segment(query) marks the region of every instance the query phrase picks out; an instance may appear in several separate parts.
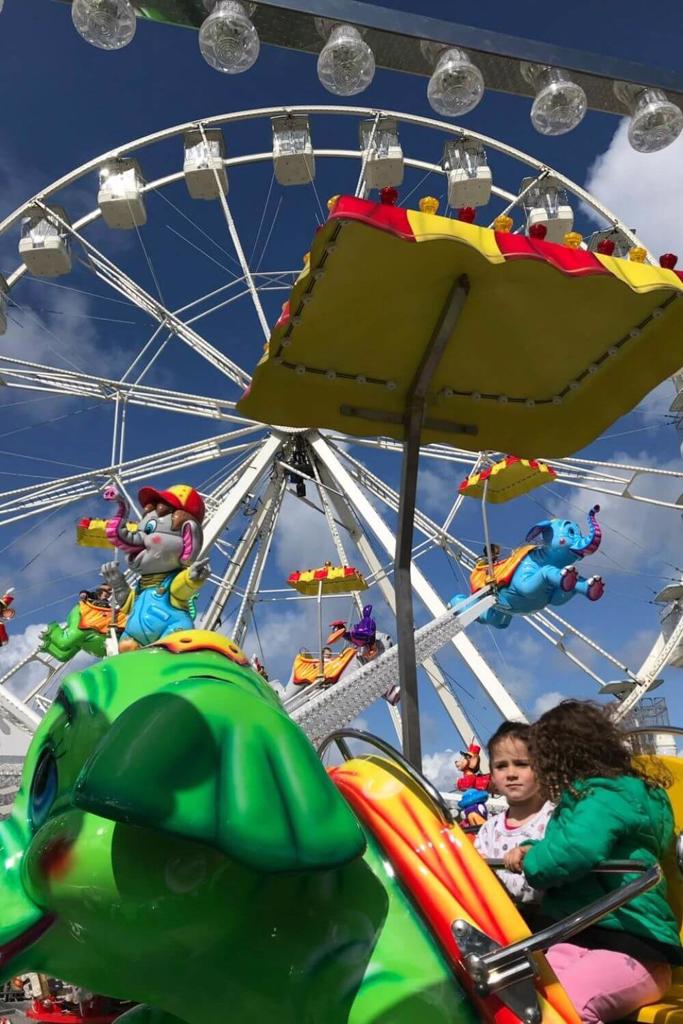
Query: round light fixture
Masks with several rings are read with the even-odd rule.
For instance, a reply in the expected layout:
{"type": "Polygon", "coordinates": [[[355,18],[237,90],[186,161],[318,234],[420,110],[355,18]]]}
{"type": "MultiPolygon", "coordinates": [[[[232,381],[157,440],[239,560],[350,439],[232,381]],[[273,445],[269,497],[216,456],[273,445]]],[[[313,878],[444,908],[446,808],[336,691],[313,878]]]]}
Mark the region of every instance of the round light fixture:
{"type": "Polygon", "coordinates": [[[111,50],[120,49],[132,41],[136,30],[136,17],[135,10],[130,0],[73,0],[71,11],[73,24],[78,32],[88,43],[102,49],[111,50]]]}
{"type": "Polygon", "coordinates": [[[587,99],[583,88],[571,79],[564,70],[549,66],[540,66],[523,63],[521,69],[523,77],[534,87],[536,95],[531,110],[531,120],[534,127],[539,133],[552,136],[564,134],[576,128],[584,118],[587,108],[587,99]]]}
{"type": "Polygon", "coordinates": [[[668,99],[662,90],[635,85],[631,83],[616,82],[613,87],[617,97],[631,113],[628,135],[629,142],[636,151],[644,153],[656,152],[668,146],[676,140],[683,129],[683,111],[668,99]]]}
{"type": "Polygon", "coordinates": [[[423,42],[422,51],[426,58],[436,62],[427,90],[429,103],[437,113],[450,117],[456,117],[467,113],[476,107],[482,98],[485,87],[482,73],[472,62],[466,52],[459,48],[453,47],[444,49],[437,44],[423,42]]]}
{"type": "Polygon", "coordinates": [[[319,55],[317,65],[318,76],[321,83],[329,92],[341,96],[355,95],[365,90],[373,80],[375,69],[375,60],[373,52],[356,27],[346,24],[333,24],[330,31],[330,23],[322,19],[315,19],[318,30],[328,39],[319,55]]]}
{"type": "Polygon", "coordinates": [[[199,44],[201,53],[209,65],[218,71],[229,74],[238,74],[251,68],[258,58],[260,47],[259,35],[250,18],[254,5],[242,3],[238,0],[209,0],[205,0],[205,6],[213,9],[202,25],[199,32],[199,44]]]}

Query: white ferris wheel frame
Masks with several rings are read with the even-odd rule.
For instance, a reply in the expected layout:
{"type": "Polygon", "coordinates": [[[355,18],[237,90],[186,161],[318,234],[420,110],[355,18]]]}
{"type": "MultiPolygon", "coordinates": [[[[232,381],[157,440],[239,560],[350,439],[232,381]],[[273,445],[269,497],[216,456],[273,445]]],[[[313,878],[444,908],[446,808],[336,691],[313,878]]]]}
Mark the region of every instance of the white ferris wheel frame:
{"type": "MultiPolygon", "coordinates": [[[[123,487],[137,480],[227,456],[242,455],[244,459],[216,491],[208,495],[205,551],[222,546],[220,536],[245,501],[270,477],[255,517],[238,544],[202,618],[204,628],[212,628],[252,559],[234,630],[238,644],[243,640],[260,586],[285,485],[282,447],[295,432],[256,424],[236,414],[234,402],[143,385],[144,370],[135,380],[113,380],[0,355],[0,378],[7,387],[113,402],[114,412],[111,465],[35,486],[0,492],[0,526],[98,494],[113,479],[123,487]],[[125,416],[129,404],[211,419],[235,426],[213,438],[130,460],[124,460],[125,416]]],[[[515,195],[494,184],[491,191],[511,210],[534,184],[549,175],[637,246],[641,241],[614,213],[561,173],[513,147],[475,131],[418,115],[356,106],[302,105],[269,107],[226,114],[184,123],[146,136],[98,155],[37,193],[0,222],[0,236],[11,230],[31,208],[42,207],[53,197],[114,158],[130,156],[147,147],[186,134],[285,114],[387,118],[454,137],[466,136],[533,169],[535,177],[523,191],[515,195]]],[[[314,481],[340,560],[347,561],[338,525],[354,543],[390,609],[395,610],[396,598],[388,567],[382,563],[370,538],[391,560],[397,539],[366,495],[371,494],[393,513],[398,509],[399,495],[337,444],[345,437],[312,430],[301,432],[314,455],[314,481]]],[[[150,294],[91,243],[82,233],[102,215],[97,207],[71,224],[53,212],[49,214],[85,251],[94,273],[109,287],[146,313],[158,326],[135,363],[160,334],[175,335],[240,388],[248,385],[250,375],[201,336],[184,315],[195,303],[174,311],[150,294]]],[[[661,634],[638,672],[634,672],[552,609],[526,617],[529,625],[605,689],[606,681],[564,644],[571,635],[607,660],[633,686],[616,713],[623,717],[653,685],[683,636],[683,615],[667,642],[661,634]]],[[[680,505],[634,493],[635,482],[644,474],[683,480],[683,473],[604,461],[572,458],[550,461],[562,484],[680,511],[680,505]]],[[[45,692],[66,667],[36,650],[0,679],[0,713],[32,732],[45,706],[45,692]],[[44,663],[48,673],[21,702],[7,687],[8,680],[31,660],[44,663]]],[[[448,531],[463,499],[457,498],[441,526],[416,509],[415,527],[426,539],[413,549],[412,590],[436,620],[447,608],[415,561],[428,547],[441,546],[467,569],[473,565],[475,554],[448,531]]],[[[225,193],[220,188],[220,204],[242,272],[243,291],[226,301],[249,295],[266,341],[271,333],[258,293],[265,286],[282,287],[291,271],[272,271],[259,276],[250,269],[225,193]]],[[[460,630],[451,639],[495,707],[506,718],[525,719],[522,710],[466,634],[460,630]]],[[[427,675],[463,742],[478,734],[433,656],[421,659],[427,675]]],[[[423,446],[421,456],[471,467],[479,464],[480,455],[443,445],[423,446]]],[[[314,158],[360,160],[361,166],[356,195],[364,192],[365,155],[361,150],[313,149],[314,158]]],[[[271,150],[224,158],[225,169],[272,161],[271,150]]],[[[182,169],[144,184],[143,192],[156,191],[183,179],[182,169]]],[[[401,451],[398,441],[354,438],[354,444],[389,451],[401,451]]],[[[443,166],[404,156],[406,167],[443,176],[443,166]]],[[[10,294],[28,271],[22,263],[6,278],[10,294]]],[[[392,718],[398,731],[399,713],[392,708],[392,718]]]]}

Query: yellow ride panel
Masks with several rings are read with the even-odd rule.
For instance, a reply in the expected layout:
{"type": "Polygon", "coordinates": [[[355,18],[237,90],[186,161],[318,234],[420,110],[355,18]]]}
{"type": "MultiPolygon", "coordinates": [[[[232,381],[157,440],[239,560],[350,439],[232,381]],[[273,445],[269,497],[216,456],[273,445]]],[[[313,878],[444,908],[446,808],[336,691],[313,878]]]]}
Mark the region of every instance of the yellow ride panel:
{"type": "Polygon", "coordinates": [[[359,436],[386,435],[403,440],[406,397],[450,291],[462,275],[468,275],[469,294],[431,385],[422,441],[448,443],[475,451],[483,449],[510,451],[522,457],[564,457],[589,443],[683,364],[683,282],[673,271],[493,231],[435,215],[415,212],[343,196],[313,240],[310,258],[269,341],[250,388],[238,404],[239,412],[260,421],[299,427],[326,427],[359,436]]]}

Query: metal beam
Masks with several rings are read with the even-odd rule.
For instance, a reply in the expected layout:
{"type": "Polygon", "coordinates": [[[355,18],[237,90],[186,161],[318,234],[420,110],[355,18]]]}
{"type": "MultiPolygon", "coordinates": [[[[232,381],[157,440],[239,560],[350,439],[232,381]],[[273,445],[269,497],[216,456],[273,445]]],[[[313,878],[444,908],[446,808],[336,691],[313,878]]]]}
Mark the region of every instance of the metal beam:
{"type": "Polygon", "coordinates": [[[284,437],[274,430],[258,450],[243,464],[239,478],[214,511],[210,521],[204,531],[204,544],[201,555],[207,554],[245,498],[257,487],[265,475],[271,471],[273,463],[283,443],[284,437]]]}
{"type": "MultiPolygon", "coordinates": [[[[422,40],[466,48],[482,73],[488,90],[533,97],[533,90],[521,75],[520,61],[568,69],[585,91],[589,108],[620,115],[625,112],[614,95],[612,84],[615,80],[663,88],[675,102],[683,103],[683,76],[680,71],[646,65],[605,54],[599,54],[457,23],[449,19],[430,18],[413,11],[401,11],[392,7],[350,0],[257,0],[253,19],[262,43],[317,54],[324,44],[315,24],[315,17],[321,17],[336,22],[347,22],[366,29],[365,38],[372,49],[379,67],[426,77],[431,75],[433,67],[422,51],[422,40]]],[[[140,5],[140,14],[152,20],[198,27],[207,15],[203,0],[150,0],[140,5]]]]}
{"type": "Polygon", "coordinates": [[[0,526],[67,505],[85,497],[99,494],[105,484],[114,479],[127,482],[148,478],[153,474],[159,474],[235,454],[262,443],[260,439],[240,444],[229,444],[232,440],[256,433],[266,428],[259,424],[254,424],[240,430],[162,452],[157,452],[114,466],[108,466],[32,486],[0,492],[0,526]]]}
{"type": "Polygon", "coordinates": [[[257,598],[274,535],[275,524],[279,514],[286,487],[286,478],[280,473],[271,482],[264,503],[266,511],[256,538],[257,549],[232,633],[233,640],[239,647],[243,646],[249,624],[249,619],[253,617],[253,606],[257,598]]]}
{"type": "MultiPolygon", "coordinates": [[[[247,528],[231,555],[225,572],[215,591],[208,607],[201,618],[201,628],[209,630],[216,629],[221,615],[235,587],[254,548],[262,534],[265,522],[270,516],[271,508],[281,481],[277,478],[271,482],[255,515],[250,518],[247,528]]],[[[215,541],[215,547],[220,542],[215,541]]]]}
{"type": "Polygon", "coordinates": [[[39,391],[71,397],[80,397],[105,401],[125,400],[129,404],[206,418],[236,422],[247,425],[250,421],[234,413],[236,402],[143,385],[136,382],[103,378],[69,369],[59,368],[0,355],[0,385],[13,389],[39,391]]]}
{"type": "MultiPolygon", "coordinates": [[[[384,572],[382,565],[365,533],[353,513],[353,508],[345,496],[337,492],[336,483],[325,466],[320,466],[321,479],[329,488],[328,495],[339,520],[354,542],[371,573],[375,575],[378,587],[391,611],[396,614],[396,600],[394,588],[384,572]]],[[[481,741],[459,702],[454,695],[436,661],[430,657],[421,664],[465,746],[474,740],[483,748],[481,741]]]]}
{"type": "Polygon", "coordinates": [[[421,437],[428,390],[463,309],[469,289],[468,280],[463,277],[452,286],[421,360],[407,396],[405,416],[405,438],[402,465],[395,558],[395,579],[397,606],[397,626],[399,675],[402,697],[403,754],[419,771],[422,765],[417,674],[414,638],[415,628],[412,601],[411,571],[413,536],[421,437]]]}

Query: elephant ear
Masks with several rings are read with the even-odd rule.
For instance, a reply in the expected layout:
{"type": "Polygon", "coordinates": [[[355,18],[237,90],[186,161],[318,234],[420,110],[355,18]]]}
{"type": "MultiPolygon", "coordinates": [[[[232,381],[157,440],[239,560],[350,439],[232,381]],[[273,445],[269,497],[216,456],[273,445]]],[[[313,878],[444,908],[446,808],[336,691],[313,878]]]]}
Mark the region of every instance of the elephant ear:
{"type": "Polygon", "coordinates": [[[529,530],[525,538],[527,542],[531,542],[537,539],[542,534],[544,543],[549,543],[552,538],[552,524],[551,520],[545,520],[537,523],[529,530]]]}
{"type": "Polygon", "coordinates": [[[180,557],[180,564],[184,567],[189,565],[196,560],[203,546],[203,533],[201,528],[197,522],[193,520],[188,520],[183,524],[181,536],[182,542],[182,547],[180,557]]]}
{"type": "Polygon", "coordinates": [[[212,846],[256,871],[271,872],[329,869],[360,856],[366,843],[358,822],[328,776],[307,738],[282,711],[233,684],[204,678],[193,678],[133,703],[115,721],[82,769],[75,786],[74,803],[80,808],[106,818],[202,842],[212,846]]]}

